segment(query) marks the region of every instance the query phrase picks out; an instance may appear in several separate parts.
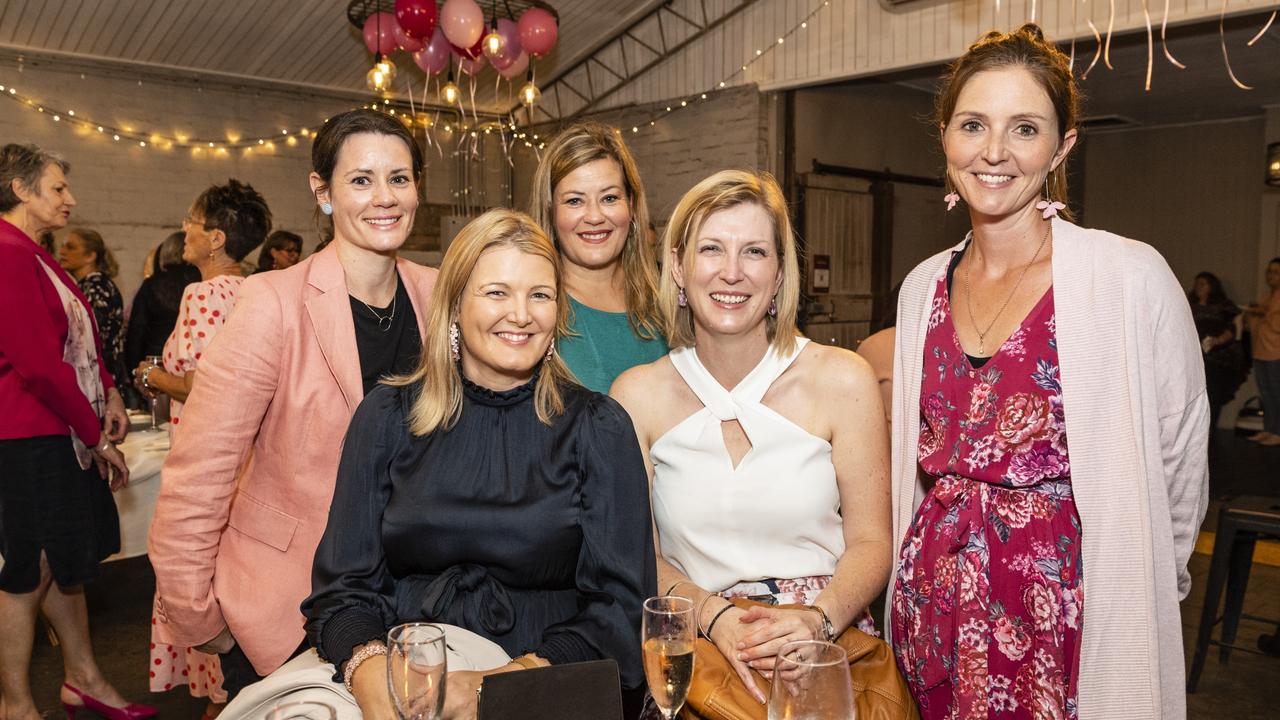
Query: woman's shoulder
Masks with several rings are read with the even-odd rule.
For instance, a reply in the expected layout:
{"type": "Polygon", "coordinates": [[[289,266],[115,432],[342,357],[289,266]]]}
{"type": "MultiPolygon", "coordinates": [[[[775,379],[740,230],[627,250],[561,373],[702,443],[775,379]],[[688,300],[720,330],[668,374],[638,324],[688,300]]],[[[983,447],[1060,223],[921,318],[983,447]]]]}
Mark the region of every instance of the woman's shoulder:
{"type": "Polygon", "coordinates": [[[809,341],[796,361],[796,369],[802,372],[803,387],[817,400],[829,397],[837,397],[877,383],[874,372],[868,361],[857,353],[841,347],[809,341]]]}
{"type": "Polygon", "coordinates": [[[408,415],[418,392],[414,386],[378,383],[365,396],[358,406],[351,422],[351,427],[356,427],[358,423],[372,431],[379,431],[404,420],[408,415]]]}
{"type": "Polygon", "coordinates": [[[564,401],[566,419],[581,429],[591,432],[605,429],[625,427],[631,430],[632,424],[631,417],[619,402],[609,395],[592,390],[575,382],[566,382],[561,385],[561,394],[564,401]]]}

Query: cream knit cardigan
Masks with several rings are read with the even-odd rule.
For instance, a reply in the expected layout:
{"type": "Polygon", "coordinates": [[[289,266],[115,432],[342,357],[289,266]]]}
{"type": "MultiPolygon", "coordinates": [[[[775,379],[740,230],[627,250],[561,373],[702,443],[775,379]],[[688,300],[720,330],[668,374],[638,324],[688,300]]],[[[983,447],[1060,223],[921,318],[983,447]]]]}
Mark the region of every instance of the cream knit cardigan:
{"type": "MultiPolygon", "coordinates": [[[[1058,346],[1073,492],[1082,524],[1084,619],[1078,700],[1079,718],[1179,720],[1185,717],[1184,662],[1179,602],[1191,589],[1187,563],[1207,507],[1207,456],[1208,410],[1201,353],[1188,302],[1162,256],[1145,244],[1053,219],[1052,272],[1058,346]]],[[[919,504],[917,448],[924,341],[936,283],[946,274],[950,249],[923,262],[905,280],[900,292],[894,375],[892,462],[895,537],[899,547],[919,504]]]]}

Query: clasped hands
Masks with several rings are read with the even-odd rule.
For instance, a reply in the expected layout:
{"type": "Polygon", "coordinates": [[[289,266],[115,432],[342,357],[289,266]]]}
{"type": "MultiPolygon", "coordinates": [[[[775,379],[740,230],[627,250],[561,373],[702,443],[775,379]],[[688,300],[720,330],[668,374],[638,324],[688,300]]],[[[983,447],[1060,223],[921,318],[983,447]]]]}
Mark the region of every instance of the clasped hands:
{"type": "Polygon", "coordinates": [[[129,470],[123,454],[113,444],[124,441],[129,427],[127,413],[119,391],[114,387],[107,392],[104,411],[103,436],[96,447],[92,448],[93,459],[100,476],[108,482],[110,488],[113,492],[127,486],[129,478],[129,470]]]}
{"type": "Polygon", "coordinates": [[[777,655],[783,645],[790,641],[823,639],[822,616],[817,612],[795,608],[781,608],[757,606],[745,611],[735,607],[726,611],[713,626],[711,640],[729,662],[753,697],[763,705],[767,700],[752,678],[750,670],[755,670],[767,679],[772,677],[777,655]]]}

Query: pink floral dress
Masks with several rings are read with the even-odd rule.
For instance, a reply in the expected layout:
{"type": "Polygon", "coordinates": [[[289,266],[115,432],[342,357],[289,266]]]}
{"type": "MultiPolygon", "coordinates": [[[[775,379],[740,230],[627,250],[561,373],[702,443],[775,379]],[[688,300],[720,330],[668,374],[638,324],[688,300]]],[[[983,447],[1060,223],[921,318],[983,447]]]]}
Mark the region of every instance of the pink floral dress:
{"type": "Polygon", "coordinates": [[[919,508],[904,540],[892,603],[893,642],[898,663],[925,718],[1075,718],[1083,603],[1080,523],[1072,493],[1056,344],[1052,287],[1013,334],[981,368],[974,368],[957,340],[944,276],[936,289],[926,338],[918,457],[921,470],[935,482],[919,508]]]}
{"type": "MultiPolygon", "coordinates": [[[[162,364],[167,372],[177,375],[196,370],[201,357],[216,333],[223,325],[234,306],[243,277],[222,274],[209,280],[191,284],[185,289],[175,328],[165,343],[162,364]]],[[[153,610],[149,674],[151,691],[158,692],[185,685],[194,697],[209,697],[210,702],[225,703],[228,697],[222,687],[222,676],[218,657],[187,648],[174,645],[157,621],[153,610]]],[[[171,438],[179,432],[182,403],[171,400],[171,438]]]]}

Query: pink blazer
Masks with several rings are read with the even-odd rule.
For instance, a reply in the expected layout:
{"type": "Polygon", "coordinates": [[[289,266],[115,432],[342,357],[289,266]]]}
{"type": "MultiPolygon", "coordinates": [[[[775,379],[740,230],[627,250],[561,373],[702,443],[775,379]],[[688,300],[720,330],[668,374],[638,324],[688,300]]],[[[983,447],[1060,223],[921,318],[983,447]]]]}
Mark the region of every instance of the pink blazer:
{"type": "MultiPolygon", "coordinates": [[[[200,361],[197,379],[183,413],[182,429],[162,468],[162,486],[149,536],[149,550],[157,581],[156,617],[175,642],[188,647],[206,643],[227,627],[259,673],[266,675],[282,664],[305,638],[299,604],[310,594],[313,556],[325,528],[343,440],[353,413],[364,395],[345,273],[332,246],[289,269],[251,276],[242,285],[236,307],[200,361]]],[[[402,259],[396,262],[421,330],[437,271],[402,259]]]]}

